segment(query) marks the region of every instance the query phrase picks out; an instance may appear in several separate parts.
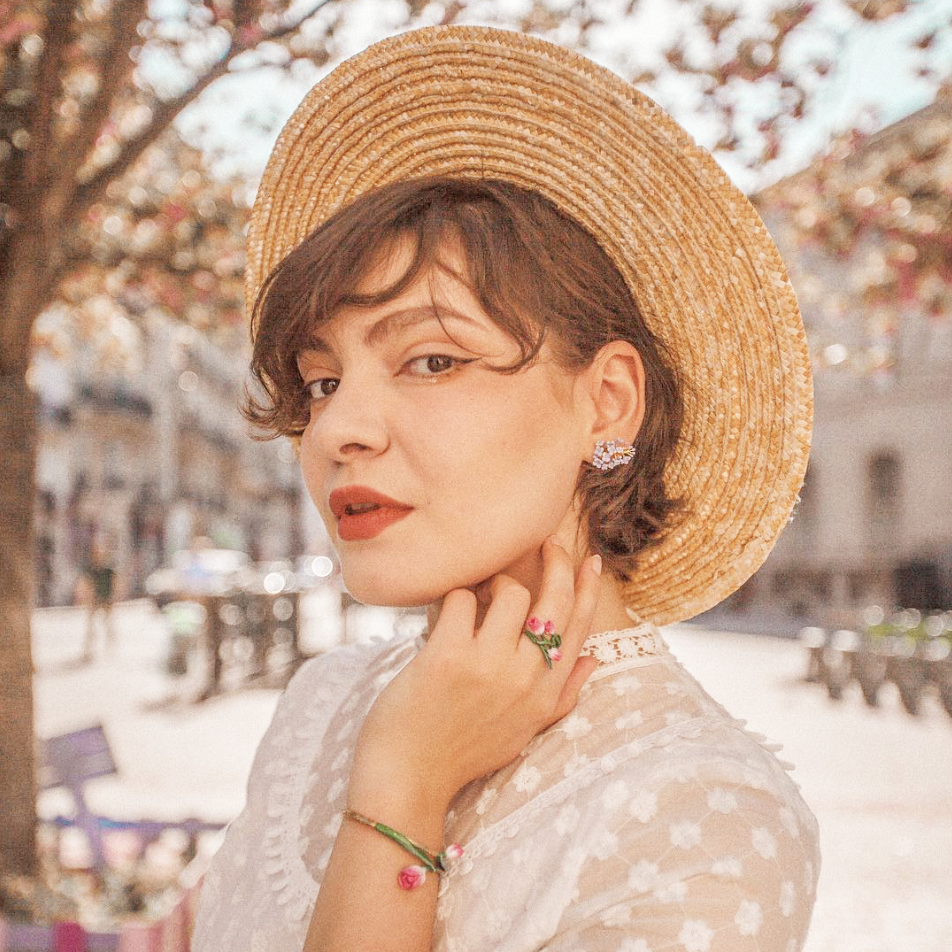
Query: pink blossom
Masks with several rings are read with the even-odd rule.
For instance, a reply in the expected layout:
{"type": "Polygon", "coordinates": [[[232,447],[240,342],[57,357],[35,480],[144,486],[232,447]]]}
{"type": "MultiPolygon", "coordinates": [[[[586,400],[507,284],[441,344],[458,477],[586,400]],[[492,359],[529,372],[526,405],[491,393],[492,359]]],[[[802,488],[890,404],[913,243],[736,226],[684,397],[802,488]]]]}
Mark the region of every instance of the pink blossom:
{"type": "Polygon", "coordinates": [[[443,852],[446,859],[453,860],[459,859],[463,855],[464,851],[462,847],[457,843],[454,843],[446,847],[443,852]]]}
{"type": "Polygon", "coordinates": [[[406,890],[413,890],[426,881],[426,870],[423,866],[413,865],[404,868],[399,872],[398,880],[400,887],[406,890]]]}
{"type": "Polygon", "coordinates": [[[543,622],[537,616],[531,616],[526,623],[526,627],[533,635],[539,635],[543,633],[545,629],[543,622]]]}
{"type": "Polygon", "coordinates": [[[560,661],[563,657],[562,652],[560,648],[556,648],[549,651],[549,657],[551,661],[556,662],[560,661]]]}
{"type": "Polygon", "coordinates": [[[238,34],[240,41],[245,45],[251,45],[257,43],[264,35],[264,29],[258,24],[246,24],[239,29],[238,34]]]}
{"type": "Polygon", "coordinates": [[[544,630],[545,634],[550,635],[555,634],[555,624],[551,621],[546,621],[544,626],[544,630]]]}

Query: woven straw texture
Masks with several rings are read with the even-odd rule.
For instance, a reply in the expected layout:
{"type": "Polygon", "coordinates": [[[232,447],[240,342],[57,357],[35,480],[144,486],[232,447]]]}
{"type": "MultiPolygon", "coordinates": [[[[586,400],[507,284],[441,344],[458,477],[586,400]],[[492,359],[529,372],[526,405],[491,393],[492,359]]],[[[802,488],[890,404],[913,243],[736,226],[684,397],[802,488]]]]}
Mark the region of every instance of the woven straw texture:
{"type": "Polygon", "coordinates": [[[787,522],[806,470],[812,422],[812,385],[809,358],[800,313],[780,255],[755,210],[714,161],[660,107],[618,76],[577,54],[527,35],[487,28],[459,26],[426,28],[384,40],[344,63],[311,90],[283,130],[270,159],[253,209],[246,288],[249,310],[269,272],[314,229],[361,194],[397,180],[430,175],[502,179],[541,192],[590,231],[620,269],[652,330],[665,342],[689,383],[683,439],[664,479],[673,493],[686,496],[690,511],[659,545],[644,552],[625,598],[635,617],[662,624],[694,617],[735,591],[763,562],[787,522]]]}

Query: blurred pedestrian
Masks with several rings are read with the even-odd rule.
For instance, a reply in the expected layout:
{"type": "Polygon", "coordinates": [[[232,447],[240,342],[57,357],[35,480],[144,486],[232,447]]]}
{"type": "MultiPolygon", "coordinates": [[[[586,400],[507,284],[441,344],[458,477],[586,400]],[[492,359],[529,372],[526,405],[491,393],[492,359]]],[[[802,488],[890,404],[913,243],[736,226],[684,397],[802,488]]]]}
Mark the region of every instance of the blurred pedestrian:
{"type": "Polygon", "coordinates": [[[88,609],[82,660],[87,663],[93,661],[97,626],[98,621],[101,625],[103,637],[104,650],[112,650],[115,644],[115,632],[113,616],[113,606],[116,595],[117,581],[117,573],[109,545],[103,539],[95,539],[91,547],[88,558],[82,569],[83,594],[88,609]]]}

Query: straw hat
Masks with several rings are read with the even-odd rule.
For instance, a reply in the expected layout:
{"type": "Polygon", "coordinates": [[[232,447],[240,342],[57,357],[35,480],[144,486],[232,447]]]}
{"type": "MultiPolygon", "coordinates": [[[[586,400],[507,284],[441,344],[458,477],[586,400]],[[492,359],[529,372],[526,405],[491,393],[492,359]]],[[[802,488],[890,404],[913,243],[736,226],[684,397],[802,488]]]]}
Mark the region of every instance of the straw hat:
{"type": "Polygon", "coordinates": [[[798,307],[779,253],[755,210],[714,161],[660,107],[616,75],[577,54],[528,35],[481,27],[428,27],[381,41],[344,63],[312,89],[286,125],[272,153],[255,202],[248,242],[247,299],[249,310],[268,274],[323,221],[364,193],[397,180],[432,175],[501,179],[542,193],[592,233],[625,277],[650,329],[663,340],[689,382],[682,440],[664,478],[671,493],[685,496],[691,512],[655,547],[644,552],[624,596],[636,617],[662,624],[692,617],[734,592],[763,562],[788,519],[807,467],[812,419],[812,385],[808,352],[798,307]]]}

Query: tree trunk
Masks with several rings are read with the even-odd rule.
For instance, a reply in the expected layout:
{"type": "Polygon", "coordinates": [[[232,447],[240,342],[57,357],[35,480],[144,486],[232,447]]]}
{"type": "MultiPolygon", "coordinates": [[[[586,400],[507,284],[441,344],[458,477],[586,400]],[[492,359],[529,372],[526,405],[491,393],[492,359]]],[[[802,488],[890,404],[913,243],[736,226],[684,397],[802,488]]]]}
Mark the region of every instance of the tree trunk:
{"type": "Polygon", "coordinates": [[[52,263],[54,257],[38,215],[26,219],[3,247],[0,286],[0,831],[0,870],[29,874],[36,872],[36,771],[32,689],[31,618],[34,601],[34,521],[37,426],[36,399],[27,384],[32,326],[48,300],[55,273],[52,263]]]}
{"type": "Polygon", "coordinates": [[[25,373],[0,373],[0,445],[3,459],[0,468],[0,655],[0,830],[0,870],[26,874],[36,872],[35,803],[36,798],[30,621],[33,602],[34,560],[33,556],[36,419],[34,397],[26,386],[25,373]]]}

